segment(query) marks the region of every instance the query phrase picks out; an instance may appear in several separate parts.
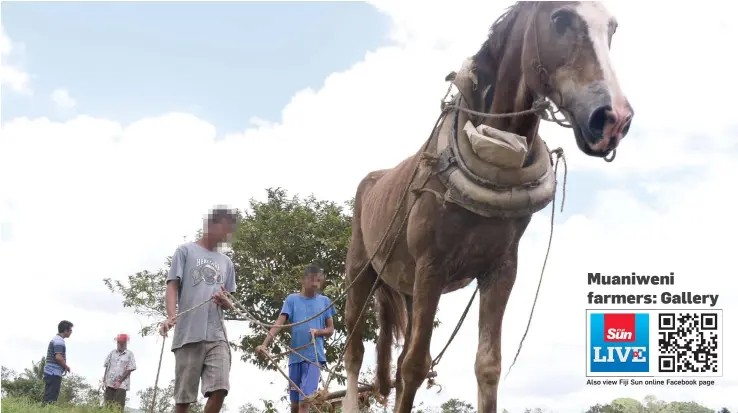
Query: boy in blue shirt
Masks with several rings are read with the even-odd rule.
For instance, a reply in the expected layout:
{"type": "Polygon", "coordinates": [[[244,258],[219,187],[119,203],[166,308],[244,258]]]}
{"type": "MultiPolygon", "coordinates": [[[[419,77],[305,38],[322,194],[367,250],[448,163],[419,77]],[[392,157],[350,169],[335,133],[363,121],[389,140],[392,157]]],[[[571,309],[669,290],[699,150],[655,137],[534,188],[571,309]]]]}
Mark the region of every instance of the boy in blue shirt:
{"type": "MultiPolygon", "coordinates": [[[[324,339],[334,332],[333,317],[335,310],[332,305],[330,308],[311,321],[291,327],[291,348],[295,349],[303,358],[290,352],[289,359],[289,377],[300,389],[308,398],[317,391],[321,373],[319,368],[304,359],[323,366],[327,363],[324,348],[324,339]],[[310,345],[314,335],[316,346],[310,345]]],[[[285,300],[280,315],[261,346],[256,347],[257,353],[268,353],[267,347],[275,336],[281,331],[281,325],[286,324],[298,323],[312,317],[330,305],[330,299],[319,293],[324,280],[322,268],[315,264],[309,264],[302,277],[300,292],[291,294],[285,300]]],[[[308,413],[310,405],[297,390],[290,388],[291,413],[308,413]]]]}

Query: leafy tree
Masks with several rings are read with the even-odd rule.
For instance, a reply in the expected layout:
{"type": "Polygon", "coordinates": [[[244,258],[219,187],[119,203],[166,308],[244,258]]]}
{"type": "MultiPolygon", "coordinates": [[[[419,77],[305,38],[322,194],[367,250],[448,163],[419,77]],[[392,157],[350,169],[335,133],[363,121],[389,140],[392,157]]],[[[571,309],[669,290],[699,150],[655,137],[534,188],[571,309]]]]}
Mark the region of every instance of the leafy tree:
{"type": "Polygon", "coordinates": [[[590,407],[585,413],[625,413],[621,406],[603,405],[597,404],[590,407]]]}
{"type": "MultiPolygon", "coordinates": [[[[38,362],[32,362],[31,368],[26,368],[21,374],[17,374],[13,371],[4,367],[2,371],[2,380],[1,384],[3,397],[13,397],[24,398],[34,402],[41,402],[43,398],[44,387],[43,372],[45,364],[45,357],[42,357],[38,362]]],[[[59,394],[58,403],[62,404],[91,405],[99,405],[102,398],[99,389],[94,389],[86,381],[84,377],[74,374],[67,374],[62,381],[61,389],[59,394]]]]}
{"type": "MultiPolygon", "coordinates": [[[[171,380],[169,384],[165,387],[161,387],[157,389],[156,398],[155,413],[172,413],[174,410],[174,380],[171,380]]],[[[154,387],[147,387],[146,389],[138,391],[137,394],[139,397],[139,410],[150,412],[153,398],[154,387]]],[[[204,405],[201,400],[190,405],[189,410],[190,413],[204,413],[204,405]]]]}
{"type": "Polygon", "coordinates": [[[610,404],[602,405],[598,404],[589,408],[585,413],[709,413],[714,412],[714,410],[701,405],[695,402],[665,402],[650,395],[644,398],[643,402],[630,398],[620,398],[613,400],[610,404]]]}
{"type": "Polygon", "coordinates": [[[719,413],[730,413],[729,409],[728,409],[725,407],[721,408],[718,412],[719,413]]]}
{"type": "Polygon", "coordinates": [[[239,413],[261,413],[260,409],[256,406],[251,403],[247,403],[239,407],[238,412],[239,413]]]}
{"type": "MultiPolygon", "coordinates": [[[[43,395],[44,385],[42,380],[26,377],[25,372],[19,376],[15,371],[2,366],[2,378],[0,384],[2,391],[2,396],[7,397],[24,398],[34,402],[41,402],[43,395]]],[[[37,363],[33,363],[34,367],[37,363]]]]}
{"type": "Polygon", "coordinates": [[[42,357],[38,362],[32,362],[32,367],[24,369],[24,372],[19,377],[30,380],[43,380],[44,370],[46,362],[46,357],[42,357]]]}
{"type": "MultiPolygon", "coordinates": [[[[323,293],[334,300],[343,291],[345,259],[351,232],[351,202],[345,203],[347,208],[334,202],[318,200],[313,196],[302,199],[296,196],[289,197],[284,189],[267,189],[267,199],[263,202],[251,199],[249,210],[240,213],[239,228],[234,237],[230,254],[236,268],[238,289],[234,298],[262,322],[271,322],[275,320],[287,295],[299,290],[299,277],[307,264],[316,261],[325,269],[326,283],[323,293]]],[[[124,306],[133,308],[136,313],[159,321],[165,317],[164,296],[166,278],[172,257],[167,259],[167,268],[154,272],[144,270],[128,277],[126,281],[103,280],[111,292],[122,294],[124,306]]],[[[254,328],[237,342],[237,346],[243,353],[241,358],[263,369],[275,370],[269,361],[255,353],[254,348],[264,340],[265,332],[260,328],[254,328]]],[[[335,306],[337,313],[334,318],[335,332],[326,348],[329,364],[338,359],[347,335],[343,319],[345,300],[339,300],[335,306]]],[[[364,333],[366,340],[375,340],[377,324],[372,310],[368,309],[368,326],[364,333]]],[[[288,350],[289,333],[285,331],[273,344],[271,349],[275,354],[288,350]]],[[[242,315],[230,310],[226,312],[226,320],[245,320],[242,315]]],[[[157,324],[148,324],[141,331],[142,335],[155,334],[157,324]]]]}
{"type": "Polygon", "coordinates": [[[262,413],[279,413],[279,411],[277,408],[277,404],[271,401],[263,399],[261,399],[262,402],[264,406],[262,413]]]}
{"type": "Polygon", "coordinates": [[[661,412],[664,408],[665,402],[657,399],[654,395],[647,395],[643,400],[642,404],[645,409],[646,413],[657,413],[661,412]]]}
{"type": "Polygon", "coordinates": [[[440,407],[441,413],[476,413],[476,410],[473,405],[469,403],[456,398],[452,398],[443,403],[440,407]]]}

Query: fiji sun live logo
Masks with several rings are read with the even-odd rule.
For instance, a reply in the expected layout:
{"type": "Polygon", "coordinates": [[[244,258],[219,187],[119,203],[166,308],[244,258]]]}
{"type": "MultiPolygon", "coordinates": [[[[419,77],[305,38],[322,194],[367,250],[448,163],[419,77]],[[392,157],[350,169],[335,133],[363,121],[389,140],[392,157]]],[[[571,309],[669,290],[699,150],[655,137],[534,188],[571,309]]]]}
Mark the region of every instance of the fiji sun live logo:
{"type": "Polygon", "coordinates": [[[649,313],[589,313],[589,332],[588,361],[590,373],[644,373],[649,372],[648,352],[649,348],[649,313]]]}

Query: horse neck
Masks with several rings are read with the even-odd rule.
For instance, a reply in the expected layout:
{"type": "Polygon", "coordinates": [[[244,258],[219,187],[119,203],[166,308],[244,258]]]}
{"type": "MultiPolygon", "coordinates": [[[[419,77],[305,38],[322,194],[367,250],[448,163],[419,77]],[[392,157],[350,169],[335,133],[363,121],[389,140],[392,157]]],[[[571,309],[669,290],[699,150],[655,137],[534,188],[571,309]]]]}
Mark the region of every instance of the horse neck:
{"type": "MultiPolygon", "coordinates": [[[[522,50],[522,44],[509,47],[500,61],[500,66],[497,71],[497,79],[495,83],[493,100],[489,113],[501,114],[518,112],[531,109],[535,99],[533,91],[528,88],[524,81],[521,70],[522,50]]],[[[497,129],[517,134],[526,137],[528,146],[531,147],[537,133],[540,120],[536,114],[509,117],[484,119],[482,123],[493,127],[497,129]]]]}

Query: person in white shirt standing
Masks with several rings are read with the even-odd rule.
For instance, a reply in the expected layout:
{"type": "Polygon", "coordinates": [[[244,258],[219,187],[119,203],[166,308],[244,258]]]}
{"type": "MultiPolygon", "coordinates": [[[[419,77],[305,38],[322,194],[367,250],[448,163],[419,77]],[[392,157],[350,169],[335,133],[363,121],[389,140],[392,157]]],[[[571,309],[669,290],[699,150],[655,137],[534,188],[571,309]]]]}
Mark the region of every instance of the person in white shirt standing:
{"type": "Polygon", "coordinates": [[[128,334],[119,334],[116,338],[117,348],[109,353],[104,363],[105,371],[103,381],[105,389],[104,398],[105,403],[111,403],[119,405],[122,411],[124,411],[126,399],[126,394],[130,387],[130,373],[136,369],[134,354],[126,347],[129,340],[128,334]]]}

